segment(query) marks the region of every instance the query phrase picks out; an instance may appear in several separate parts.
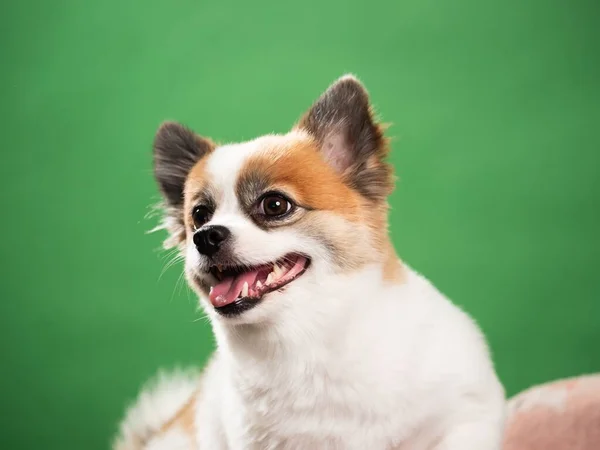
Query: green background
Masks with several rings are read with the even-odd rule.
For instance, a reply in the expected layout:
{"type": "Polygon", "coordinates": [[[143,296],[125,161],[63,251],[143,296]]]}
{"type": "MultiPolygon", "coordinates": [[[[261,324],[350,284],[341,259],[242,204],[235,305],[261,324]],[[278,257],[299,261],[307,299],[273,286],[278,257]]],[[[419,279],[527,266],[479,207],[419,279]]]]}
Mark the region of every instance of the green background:
{"type": "Polygon", "coordinates": [[[1,79],[1,293],[0,449],[106,449],[125,406],[143,382],[160,367],[204,363],[213,345],[209,327],[196,310],[196,301],[180,280],[181,264],[163,271],[170,257],[159,249],[163,236],[145,234],[156,222],[144,218],[157,193],[151,174],[150,146],[154,131],[163,119],[177,119],[220,141],[244,140],[266,132],[285,132],[325,87],[342,73],[354,72],[365,82],[383,119],[393,123],[393,160],[401,179],[392,200],[392,234],[401,256],[479,320],[489,339],[501,377],[510,395],[536,382],[600,370],[600,310],[598,265],[600,257],[600,8],[596,0],[458,0],[452,1],[412,0],[383,2],[269,1],[208,2],[192,1],[29,1],[2,2],[0,13],[2,62],[1,79]]]}

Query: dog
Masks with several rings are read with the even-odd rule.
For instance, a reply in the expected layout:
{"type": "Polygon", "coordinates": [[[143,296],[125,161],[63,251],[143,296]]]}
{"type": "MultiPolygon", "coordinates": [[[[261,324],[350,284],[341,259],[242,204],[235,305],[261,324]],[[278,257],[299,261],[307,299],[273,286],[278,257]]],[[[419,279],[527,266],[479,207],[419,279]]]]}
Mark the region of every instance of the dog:
{"type": "Polygon", "coordinates": [[[367,91],[358,79],[348,74],[333,83],[287,134],[263,136],[248,142],[218,145],[178,123],[166,122],[159,128],[154,141],[154,173],[164,201],[164,227],[168,232],[167,247],[177,247],[185,259],[185,275],[210,320],[218,349],[202,374],[182,372],[164,376],[145,389],[127,413],[113,448],[120,450],[322,449],[367,450],[500,450],[505,414],[505,394],[494,368],[484,336],[471,318],[445,298],[429,281],[398,258],[388,235],[388,197],[394,186],[394,173],[387,159],[390,147],[382,125],[376,121],[367,91]]]}

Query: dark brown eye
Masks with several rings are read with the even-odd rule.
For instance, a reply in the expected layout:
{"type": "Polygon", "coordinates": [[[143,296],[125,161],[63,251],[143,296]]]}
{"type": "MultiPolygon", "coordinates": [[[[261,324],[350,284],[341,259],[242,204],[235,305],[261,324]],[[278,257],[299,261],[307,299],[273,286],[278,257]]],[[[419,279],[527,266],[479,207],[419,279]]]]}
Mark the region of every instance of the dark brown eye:
{"type": "Polygon", "coordinates": [[[281,195],[275,194],[271,194],[264,197],[260,205],[260,209],[261,213],[267,216],[272,217],[279,217],[284,215],[290,211],[292,207],[292,204],[286,198],[281,195]]]}
{"type": "Polygon", "coordinates": [[[210,218],[210,213],[209,209],[203,206],[197,206],[192,213],[192,218],[194,226],[196,229],[200,228],[207,223],[210,218]]]}

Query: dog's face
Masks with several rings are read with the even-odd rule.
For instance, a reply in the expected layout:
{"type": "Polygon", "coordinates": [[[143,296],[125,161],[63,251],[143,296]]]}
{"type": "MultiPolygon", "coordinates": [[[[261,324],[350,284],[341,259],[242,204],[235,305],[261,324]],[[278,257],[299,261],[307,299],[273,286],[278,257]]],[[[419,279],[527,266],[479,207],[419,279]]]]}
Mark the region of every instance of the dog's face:
{"type": "Polygon", "coordinates": [[[249,142],[219,146],[178,124],[166,122],[158,131],[154,147],[155,174],[165,202],[165,226],[172,234],[167,242],[180,248],[185,257],[187,280],[204,300],[204,305],[212,315],[234,323],[263,321],[274,314],[278,307],[295,303],[304,295],[318,296],[321,286],[337,274],[347,274],[368,264],[387,264],[390,251],[387,239],[387,197],[393,186],[391,167],[385,162],[388,149],[381,127],[374,122],[366,91],[353,77],[343,77],[331,86],[288,134],[264,136],[249,142]]]}

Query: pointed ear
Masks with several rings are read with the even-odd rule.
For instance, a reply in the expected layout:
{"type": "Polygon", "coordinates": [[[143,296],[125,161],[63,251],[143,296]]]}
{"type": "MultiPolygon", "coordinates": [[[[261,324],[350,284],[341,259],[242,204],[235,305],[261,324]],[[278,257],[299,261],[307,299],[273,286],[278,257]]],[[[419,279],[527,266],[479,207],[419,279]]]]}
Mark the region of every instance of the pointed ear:
{"type": "Polygon", "coordinates": [[[154,174],[167,207],[178,208],[183,205],[183,192],[185,181],[192,167],[204,156],[214,148],[212,141],[199,136],[189,129],[177,123],[171,122],[166,122],[159,128],[154,141],[154,174]]]}
{"type": "Polygon", "coordinates": [[[173,122],[165,122],[159,129],[156,134],[153,147],[154,165],[154,175],[163,197],[162,212],[162,222],[154,230],[165,229],[170,234],[164,242],[164,248],[173,248],[185,242],[185,229],[183,215],[183,194],[185,182],[189,173],[195,164],[215,147],[212,141],[199,136],[184,126],[173,122]]]}
{"type": "Polygon", "coordinates": [[[370,200],[379,201],[384,200],[393,188],[393,179],[391,166],[385,162],[388,151],[388,145],[381,125],[377,124],[374,118],[367,91],[355,77],[346,75],[334,82],[321,96],[299,122],[295,127],[307,132],[315,138],[327,163],[339,173],[349,185],[370,200]]]}

